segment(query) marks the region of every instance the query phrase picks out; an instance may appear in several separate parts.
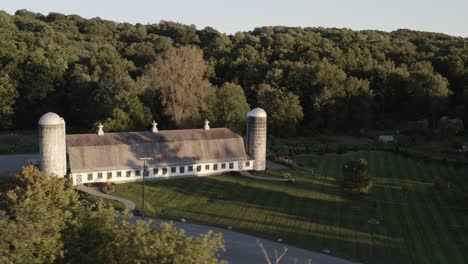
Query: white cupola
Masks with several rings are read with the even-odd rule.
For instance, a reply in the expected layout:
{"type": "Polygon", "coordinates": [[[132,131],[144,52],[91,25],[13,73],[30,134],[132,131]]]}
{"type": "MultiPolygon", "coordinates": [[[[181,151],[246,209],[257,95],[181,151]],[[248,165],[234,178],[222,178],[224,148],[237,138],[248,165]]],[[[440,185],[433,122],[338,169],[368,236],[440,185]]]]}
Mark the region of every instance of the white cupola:
{"type": "Polygon", "coordinates": [[[104,127],[100,122],[98,126],[98,131],[97,132],[98,136],[100,136],[104,135],[103,127],[104,127]]]}
{"type": "Polygon", "coordinates": [[[209,130],[210,129],[209,122],[210,121],[206,120],[204,121],[204,125],[203,129],[205,130],[209,130]]]}
{"type": "Polygon", "coordinates": [[[152,133],[157,134],[158,132],[157,124],[158,125],[155,121],[154,121],[153,120],[152,127],[152,133]]]}

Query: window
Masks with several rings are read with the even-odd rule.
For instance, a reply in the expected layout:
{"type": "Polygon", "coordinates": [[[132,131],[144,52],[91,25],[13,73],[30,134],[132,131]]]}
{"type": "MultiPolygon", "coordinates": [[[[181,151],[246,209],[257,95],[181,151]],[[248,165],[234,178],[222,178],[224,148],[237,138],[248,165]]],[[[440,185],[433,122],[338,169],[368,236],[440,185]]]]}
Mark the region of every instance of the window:
{"type": "Polygon", "coordinates": [[[208,164],[206,165],[205,166],[205,170],[210,170],[210,165],[208,164]]]}
{"type": "Polygon", "coordinates": [[[122,171],[117,171],[116,175],[117,173],[117,177],[122,177],[122,171]]]}
{"type": "Polygon", "coordinates": [[[171,167],[171,173],[176,173],[176,167],[171,167]]]}
{"type": "Polygon", "coordinates": [[[98,180],[99,179],[102,179],[103,175],[103,173],[99,172],[97,175],[98,180]]]}
{"type": "Polygon", "coordinates": [[[180,173],[184,173],[185,172],[185,168],[186,167],[183,166],[179,167],[179,171],[180,173]]]}
{"type": "Polygon", "coordinates": [[[198,165],[197,168],[197,172],[200,172],[201,170],[201,165],[198,165]]]}
{"type": "Polygon", "coordinates": [[[214,170],[218,170],[218,164],[214,164],[213,167],[214,170]]]}
{"type": "Polygon", "coordinates": [[[135,170],[135,176],[141,176],[141,171],[139,170],[135,170]]]}
{"type": "Polygon", "coordinates": [[[232,163],[229,163],[229,168],[232,169],[234,168],[234,163],[230,162],[232,163]]]}
{"type": "Polygon", "coordinates": [[[157,175],[159,173],[159,169],[157,168],[153,168],[153,175],[157,175]]]}
{"type": "Polygon", "coordinates": [[[221,169],[226,169],[226,163],[222,163],[221,165],[221,169]]]}
{"type": "Polygon", "coordinates": [[[126,177],[131,177],[131,172],[129,169],[126,173],[126,177]]]}
{"type": "Polygon", "coordinates": [[[167,174],[168,169],[167,168],[163,168],[162,171],[164,175],[167,174]]]}
{"type": "Polygon", "coordinates": [[[188,171],[191,172],[195,169],[194,168],[193,166],[188,166],[188,171]]]}
{"type": "Polygon", "coordinates": [[[246,167],[250,167],[250,161],[247,161],[245,164],[246,167]]]}
{"type": "Polygon", "coordinates": [[[88,181],[92,181],[93,179],[93,174],[92,173],[88,173],[87,175],[87,179],[88,181]]]}
{"type": "Polygon", "coordinates": [[[112,172],[108,172],[107,175],[107,179],[111,179],[112,177],[112,172]]]}

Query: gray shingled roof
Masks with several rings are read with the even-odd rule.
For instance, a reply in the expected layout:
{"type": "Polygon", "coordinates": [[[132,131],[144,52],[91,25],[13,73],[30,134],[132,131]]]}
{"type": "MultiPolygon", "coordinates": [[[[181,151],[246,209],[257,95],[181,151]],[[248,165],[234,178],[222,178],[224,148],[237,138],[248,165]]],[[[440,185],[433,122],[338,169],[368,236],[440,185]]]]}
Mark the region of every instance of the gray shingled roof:
{"type": "Polygon", "coordinates": [[[208,130],[199,129],[177,130],[171,130],[159,131],[158,135],[151,132],[135,132],[107,133],[101,136],[94,134],[85,134],[67,135],[67,142],[71,173],[94,171],[116,170],[141,167],[142,161],[138,160],[139,157],[150,157],[154,158],[148,165],[153,166],[166,166],[196,163],[204,163],[234,161],[244,161],[250,159],[246,153],[243,138],[228,128],[215,128],[208,130]]]}

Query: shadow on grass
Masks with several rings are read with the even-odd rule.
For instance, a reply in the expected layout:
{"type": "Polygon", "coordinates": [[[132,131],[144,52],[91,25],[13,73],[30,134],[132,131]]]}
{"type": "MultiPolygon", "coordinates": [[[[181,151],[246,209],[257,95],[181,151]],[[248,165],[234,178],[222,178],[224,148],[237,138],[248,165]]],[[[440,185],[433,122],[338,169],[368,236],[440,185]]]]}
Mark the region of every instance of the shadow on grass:
{"type": "MultiPolygon", "coordinates": [[[[312,182],[306,182],[302,185],[294,185],[263,182],[249,179],[223,176],[181,179],[148,183],[148,194],[147,201],[158,200],[158,194],[166,195],[159,202],[173,203],[169,205],[159,204],[159,213],[165,217],[175,219],[186,218],[199,223],[207,223],[218,226],[224,227],[228,224],[239,230],[265,237],[275,239],[279,234],[293,244],[306,248],[321,249],[329,247],[340,256],[344,257],[356,255],[358,260],[380,263],[397,263],[413,262],[412,257],[425,258],[432,254],[414,256],[409,250],[400,254],[396,248],[410,236],[418,235],[415,233],[407,234],[402,238],[400,233],[393,231],[401,229],[398,220],[391,222],[385,220],[381,226],[370,226],[366,220],[372,215],[369,211],[369,201],[356,202],[350,203],[332,200],[316,199],[308,193],[319,195],[333,195],[339,197],[339,188],[312,182]],[[356,212],[350,207],[360,206],[360,211],[356,212]],[[227,210],[227,214],[223,214],[223,208],[227,210]]],[[[369,199],[385,197],[384,192],[388,192],[388,186],[380,186],[376,185],[369,199]]],[[[420,195],[430,196],[429,190],[424,193],[410,194],[409,199],[413,198],[424,201],[420,195]]],[[[399,190],[392,188],[390,197],[395,198],[399,190]]],[[[140,189],[138,183],[134,183],[134,189],[140,189]]],[[[418,228],[412,225],[407,228],[418,228]]],[[[421,264],[425,261],[415,261],[421,264]]],[[[403,213],[401,209],[395,209],[403,213]]]]}

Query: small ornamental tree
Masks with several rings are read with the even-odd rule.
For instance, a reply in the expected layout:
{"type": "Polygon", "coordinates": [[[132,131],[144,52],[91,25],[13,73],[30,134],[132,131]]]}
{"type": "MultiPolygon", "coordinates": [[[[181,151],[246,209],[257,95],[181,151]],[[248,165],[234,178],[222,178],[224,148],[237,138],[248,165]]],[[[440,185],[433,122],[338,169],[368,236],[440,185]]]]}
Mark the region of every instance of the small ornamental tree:
{"type": "Polygon", "coordinates": [[[371,190],[372,186],[372,180],[368,173],[368,164],[367,160],[363,159],[359,159],[355,160],[351,160],[343,165],[343,188],[347,191],[353,194],[367,194],[371,190]]]}

